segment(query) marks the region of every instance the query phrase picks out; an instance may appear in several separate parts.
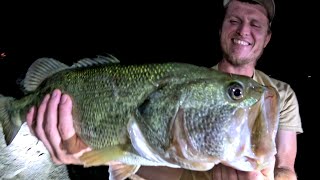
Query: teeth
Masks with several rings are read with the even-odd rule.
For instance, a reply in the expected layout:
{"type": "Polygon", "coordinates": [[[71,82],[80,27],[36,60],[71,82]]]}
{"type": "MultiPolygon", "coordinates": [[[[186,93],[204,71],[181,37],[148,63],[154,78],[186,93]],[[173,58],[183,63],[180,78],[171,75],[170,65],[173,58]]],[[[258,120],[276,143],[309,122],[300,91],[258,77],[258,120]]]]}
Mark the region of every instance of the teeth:
{"type": "Polygon", "coordinates": [[[246,46],[250,44],[248,42],[235,39],[233,39],[233,42],[237,44],[243,45],[247,45],[246,46]]]}

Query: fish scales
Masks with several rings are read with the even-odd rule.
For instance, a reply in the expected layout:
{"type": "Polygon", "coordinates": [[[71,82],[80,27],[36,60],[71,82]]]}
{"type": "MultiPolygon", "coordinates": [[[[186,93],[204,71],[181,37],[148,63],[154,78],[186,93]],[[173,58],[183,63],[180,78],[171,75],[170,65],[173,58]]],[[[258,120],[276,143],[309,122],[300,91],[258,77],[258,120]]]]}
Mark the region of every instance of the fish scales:
{"type": "MultiPolygon", "coordinates": [[[[180,65],[173,63],[171,64],[150,64],[141,66],[137,65],[130,66],[114,64],[103,66],[97,66],[86,68],[68,69],[55,74],[48,78],[41,84],[36,92],[29,96],[33,96],[31,104],[39,104],[44,95],[50,93],[55,89],[61,89],[63,93],[69,94],[74,102],[74,110],[75,126],[80,136],[93,148],[101,148],[106,146],[118,144],[123,141],[126,125],[128,121],[128,116],[155,88],[165,81],[172,80],[167,78],[179,77],[180,84],[183,80],[183,77],[191,77],[195,75],[189,73],[193,66],[187,65],[180,65]]],[[[14,104],[19,107],[20,102],[14,104]]],[[[199,74],[203,74],[198,70],[199,74]]]]}

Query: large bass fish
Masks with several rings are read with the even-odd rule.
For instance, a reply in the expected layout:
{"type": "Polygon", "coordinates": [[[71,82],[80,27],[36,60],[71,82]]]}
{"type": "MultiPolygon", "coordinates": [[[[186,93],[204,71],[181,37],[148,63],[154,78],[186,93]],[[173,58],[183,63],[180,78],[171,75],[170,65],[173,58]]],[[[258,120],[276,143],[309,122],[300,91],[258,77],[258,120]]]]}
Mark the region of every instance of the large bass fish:
{"type": "Polygon", "coordinates": [[[38,106],[46,94],[51,93],[55,88],[71,96],[73,103],[73,109],[74,125],[77,133],[88,146],[94,150],[84,154],[81,159],[85,166],[103,165],[116,161],[122,163],[127,171],[115,169],[110,165],[110,177],[117,179],[123,179],[135,173],[141,165],[150,166],[164,166],[202,171],[211,169],[215,164],[222,163],[240,170],[247,171],[262,169],[267,166],[270,160],[276,154],[275,139],[278,125],[279,107],[279,96],[274,88],[262,86],[249,77],[223,73],[209,68],[183,63],[170,63],[127,65],[122,65],[114,56],[99,56],[93,59],[87,58],[81,60],[70,67],[52,58],[41,58],[35,61],[30,67],[23,82],[24,90],[28,93],[20,99],[9,97],[0,97],[0,117],[7,144],[11,143],[25,119],[26,114],[32,105],[38,106]]]}

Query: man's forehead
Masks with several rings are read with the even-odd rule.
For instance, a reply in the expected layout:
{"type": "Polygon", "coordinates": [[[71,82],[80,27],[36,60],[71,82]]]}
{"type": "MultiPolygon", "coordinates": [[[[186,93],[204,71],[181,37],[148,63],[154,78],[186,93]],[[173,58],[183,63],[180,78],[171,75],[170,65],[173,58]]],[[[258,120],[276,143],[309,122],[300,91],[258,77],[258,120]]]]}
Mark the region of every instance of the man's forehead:
{"type": "Polygon", "coordinates": [[[234,1],[236,2],[231,2],[227,9],[226,13],[228,13],[225,15],[233,15],[242,14],[247,16],[258,15],[265,16],[267,19],[267,13],[266,9],[262,6],[258,4],[246,4],[239,2],[234,1]]]}
{"type": "Polygon", "coordinates": [[[275,13],[275,4],[273,0],[223,0],[223,4],[225,8],[226,7],[228,6],[230,2],[235,1],[243,2],[247,3],[251,3],[250,2],[259,4],[263,7],[264,7],[267,13],[267,16],[270,22],[271,23],[274,17],[275,13]]]}

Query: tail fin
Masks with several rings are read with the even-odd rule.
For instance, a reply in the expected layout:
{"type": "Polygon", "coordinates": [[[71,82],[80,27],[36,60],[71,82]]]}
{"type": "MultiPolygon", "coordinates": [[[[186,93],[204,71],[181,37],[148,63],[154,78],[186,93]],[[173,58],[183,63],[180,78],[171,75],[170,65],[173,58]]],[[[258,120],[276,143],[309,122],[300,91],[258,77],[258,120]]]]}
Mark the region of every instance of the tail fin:
{"type": "Polygon", "coordinates": [[[5,138],[6,144],[9,145],[13,140],[17,134],[22,124],[21,118],[20,117],[19,112],[11,111],[10,110],[10,102],[14,101],[14,98],[10,97],[5,97],[1,95],[0,96],[0,122],[2,126],[5,138]]]}

